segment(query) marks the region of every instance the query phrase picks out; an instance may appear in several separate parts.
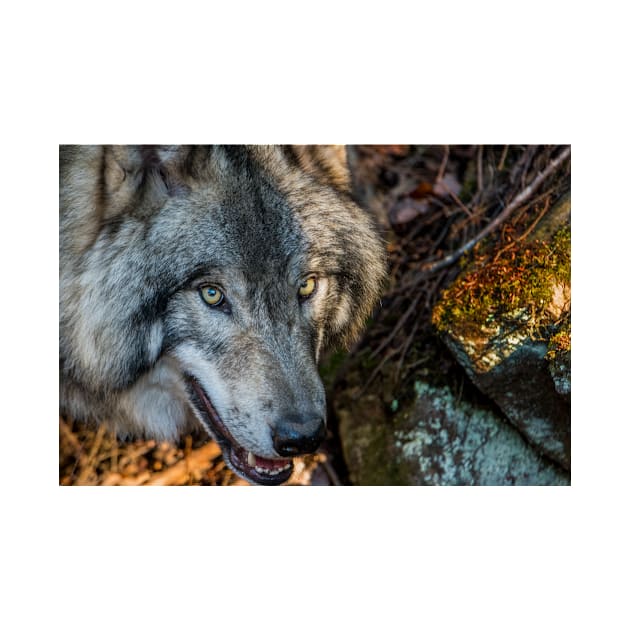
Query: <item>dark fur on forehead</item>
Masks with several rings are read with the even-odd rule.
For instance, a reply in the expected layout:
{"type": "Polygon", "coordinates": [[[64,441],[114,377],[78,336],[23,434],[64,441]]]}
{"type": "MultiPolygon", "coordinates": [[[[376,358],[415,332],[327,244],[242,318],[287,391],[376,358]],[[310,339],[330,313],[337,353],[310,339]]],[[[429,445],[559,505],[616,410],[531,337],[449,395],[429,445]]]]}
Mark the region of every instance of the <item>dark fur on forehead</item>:
{"type": "Polygon", "coordinates": [[[250,171],[249,164],[249,155],[247,147],[242,145],[225,145],[220,147],[220,149],[223,153],[226,156],[233,166],[234,170],[239,171],[250,171]]]}

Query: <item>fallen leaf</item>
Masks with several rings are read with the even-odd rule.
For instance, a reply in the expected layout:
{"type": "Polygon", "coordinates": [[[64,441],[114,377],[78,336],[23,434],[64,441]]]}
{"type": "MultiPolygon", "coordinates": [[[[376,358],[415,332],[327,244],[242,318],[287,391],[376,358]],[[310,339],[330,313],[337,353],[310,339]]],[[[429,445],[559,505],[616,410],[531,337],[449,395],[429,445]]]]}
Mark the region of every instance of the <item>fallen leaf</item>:
{"type": "Polygon", "coordinates": [[[397,201],[389,210],[389,218],[391,225],[400,225],[410,222],[418,216],[427,212],[429,207],[429,202],[426,200],[417,201],[411,198],[405,198],[397,201]]]}
{"type": "Polygon", "coordinates": [[[446,173],[443,178],[438,180],[433,188],[433,194],[444,198],[448,198],[452,195],[458,195],[462,187],[461,185],[454,175],[446,173]]]}
{"type": "Polygon", "coordinates": [[[409,195],[412,199],[421,199],[433,194],[434,191],[431,183],[422,181],[409,195]]]}

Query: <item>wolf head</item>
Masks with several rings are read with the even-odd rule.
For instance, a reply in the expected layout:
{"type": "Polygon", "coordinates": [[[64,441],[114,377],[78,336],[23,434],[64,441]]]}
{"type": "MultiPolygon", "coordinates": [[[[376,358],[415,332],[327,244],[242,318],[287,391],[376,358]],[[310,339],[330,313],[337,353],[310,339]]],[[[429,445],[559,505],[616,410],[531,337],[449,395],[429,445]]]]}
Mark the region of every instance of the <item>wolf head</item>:
{"type": "Polygon", "coordinates": [[[353,202],[342,150],[319,147],[231,147],[63,147],[60,153],[60,333],[61,407],[76,416],[112,419],[119,431],[175,438],[195,419],[221,444],[226,462],[239,474],[256,483],[277,485],[290,477],[293,456],[315,451],[325,434],[325,394],[316,366],[322,349],[349,343],[359,332],[377,299],[385,274],[384,247],[369,216],[353,202]]]}

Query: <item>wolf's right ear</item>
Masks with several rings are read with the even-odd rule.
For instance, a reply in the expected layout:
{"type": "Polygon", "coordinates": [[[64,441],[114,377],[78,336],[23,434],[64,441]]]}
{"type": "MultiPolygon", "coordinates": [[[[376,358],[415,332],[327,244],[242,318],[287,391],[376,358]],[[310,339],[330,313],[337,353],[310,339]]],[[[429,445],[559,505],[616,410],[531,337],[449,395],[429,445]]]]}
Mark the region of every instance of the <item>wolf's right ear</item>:
{"type": "Polygon", "coordinates": [[[349,192],[351,185],[350,174],[345,145],[292,145],[284,150],[294,155],[303,169],[323,183],[337,188],[345,192],[349,192]]]}
{"type": "Polygon", "coordinates": [[[130,207],[149,207],[153,209],[163,203],[167,197],[182,193],[186,188],[183,184],[179,175],[181,162],[184,158],[185,148],[161,145],[105,145],[103,151],[101,181],[101,189],[103,205],[103,219],[111,219],[130,207]]]}

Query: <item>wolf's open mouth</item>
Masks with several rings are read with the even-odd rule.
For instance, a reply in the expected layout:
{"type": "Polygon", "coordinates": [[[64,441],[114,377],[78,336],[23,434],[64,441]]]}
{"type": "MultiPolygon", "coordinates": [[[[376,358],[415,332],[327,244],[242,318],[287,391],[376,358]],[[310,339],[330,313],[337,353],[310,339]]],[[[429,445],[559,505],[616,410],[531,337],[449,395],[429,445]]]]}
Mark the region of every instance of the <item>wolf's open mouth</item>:
{"type": "Polygon", "coordinates": [[[191,400],[204,419],[206,426],[222,448],[226,463],[238,474],[250,482],[262,485],[278,485],[288,480],[293,471],[293,463],[291,459],[272,459],[260,457],[240,446],[230,434],[200,383],[192,375],[186,375],[190,388],[191,400]]]}

